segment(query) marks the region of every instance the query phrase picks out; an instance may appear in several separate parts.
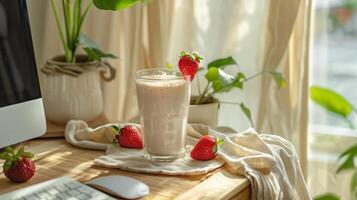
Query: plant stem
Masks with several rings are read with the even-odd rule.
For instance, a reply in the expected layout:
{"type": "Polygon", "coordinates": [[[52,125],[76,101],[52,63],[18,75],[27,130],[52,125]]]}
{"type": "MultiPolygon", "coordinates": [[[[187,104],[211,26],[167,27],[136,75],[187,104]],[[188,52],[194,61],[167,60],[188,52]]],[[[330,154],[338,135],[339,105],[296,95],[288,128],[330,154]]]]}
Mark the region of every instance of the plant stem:
{"type": "Polygon", "coordinates": [[[205,98],[203,97],[205,97],[207,92],[208,92],[209,88],[210,88],[211,82],[208,82],[203,91],[196,100],[195,103],[196,105],[202,103],[203,101],[201,100],[205,98]]]}
{"type": "Polygon", "coordinates": [[[240,103],[234,102],[220,101],[222,103],[236,105],[240,105],[240,103]]]}
{"type": "Polygon", "coordinates": [[[81,17],[80,18],[79,26],[78,31],[80,32],[83,22],[90,8],[93,4],[93,0],[90,0],[85,9],[81,17]]]}
{"type": "Polygon", "coordinates": [[[64,19],[65,25],[66,34],[67,44],[69,49],[72,49],[72,37],[71,20],[71,10],[70,1],[68,0],[62,0],[62,6],[64,19]]]}
{"type": "Polygon", "coordinates": [[[348,124],[350,128],[351,129],[355,129],[355,127],[353,123],[350,119],[346,118],[344,118],[345,120],[348,124]]]}
{"type": "Polygon", "coordinates": [[[244,79],[243,82],[246,82],[257,77],[266,72],[267,71],[263,70],[262,71],[254,75],[244,79]]]}
{"type": "Polygon", "coordinates": [[[71,62],[74,63],[75,61],[76,44],[78,39],[79,30],[81,14],[81,0],[75,0],[73,8],[73,19],[72,34],[73,32],[72,39],[72,47],[74,47],[70,50],[72,50],[72,58],[71,62]]]}
{"type": "Polygon", "coordinates": [[[196,81],[197,85],[197,89],[199,94],[200,97],[202,93],[201,92],[200,82],[198,76],[197,78],[197,83],[196,81]]]}
{"type": "Polygon", "coordinates": [[[68,61],[66,62],[70,61],[70,52],[66,42],[65,43],[65,39],[61,26],[58,13],[57,11],[57,7],[54,1],[54,0],[49,1],[51,2],[51,7],[53,11],[56,22],[56,24],[58,31],[60,35],[61,41],[64,49],[66,61],[68,61]]]}

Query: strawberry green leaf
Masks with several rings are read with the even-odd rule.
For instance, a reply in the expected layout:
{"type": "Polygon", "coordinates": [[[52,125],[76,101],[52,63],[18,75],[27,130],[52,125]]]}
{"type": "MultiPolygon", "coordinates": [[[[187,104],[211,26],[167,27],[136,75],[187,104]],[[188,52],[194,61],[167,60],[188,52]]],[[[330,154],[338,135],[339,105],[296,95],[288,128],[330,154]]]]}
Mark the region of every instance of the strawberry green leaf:
{"type": "Polygon", "coordinates": [[[16,155],[17,157],[21,157],[24,152],[24,146],[21,146],[17,152],[16,155]]]}
{"type": "Polygon", "coordinates": [[[254,126],[251,115],[250,109],[243,104],[245,103],[241,103],[240,106],[240,107],[242,111],[248,119],[252,127],[254,127],[254,126]]]}
{"type": "Polygon", "coordinates": [[[221,138],[216,138],[216,143],[218,146],[224,143],[224,140],[221,138]]]}
{"type": "Polygon", "coordinates": [[[112,130],[116,133],[120,130],[119,126],[115,125],[112,125],[112,130]]]}
{"type": "Polygon", "coordinates": [[[223,68],[229,65],[236,65],[237,63],[230,55],[229,57],[217,59],[213,61],[208,64],[208,69],[212,67],[220,68],[224,69],[223,68]]]}
{"type": "Polygon", "coordinates": [[[14,161],[12,160],[8,160],[4,163],[3,168],[3,170],[6,171],[10,169],[10,167],[11,169],[14,163],[14,161]]]}
{"type": "Polygon", "coordinates": [[[8,152],[4,152],[0,154],[0,159],[5,160],[9,160],[13,158],[13,155],[8,152]]]}
{"type": "Polygon", "coordinates": [[[11,154],[14,154],[15,153],[14,149],[10,146],[9,146],[5,148],[5,152],[7,152],[11,154]]]}
{"type": "Polygon", "coordinates": [[[35,157],[33,156],[35,155],[31,152],[24,152],[22,155],[22,157],[31,158],[35,157]]]}
{"type": "Polygon", "coordinates": [[[180,53],[180,57],[182,57],[187,55],[189,54],[185,51],[183,51],[180,53]]]}
{"type": "Polygon", "coordinates": [[[197,52],[193,52],[192,54],[194,57],[196,61],[197,59],[199,63],[200,62],[203,60],[203,57],[200,56],[197,52]]]}

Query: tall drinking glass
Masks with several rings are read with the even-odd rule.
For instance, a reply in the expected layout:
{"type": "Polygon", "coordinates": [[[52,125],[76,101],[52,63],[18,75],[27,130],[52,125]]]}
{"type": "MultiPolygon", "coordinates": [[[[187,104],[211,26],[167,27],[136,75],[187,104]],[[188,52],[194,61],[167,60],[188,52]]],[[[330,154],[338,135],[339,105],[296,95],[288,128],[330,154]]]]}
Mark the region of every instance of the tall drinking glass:
{"type": "Polygon", "coordinates": [[[191,88],[190,87],[190,81],[183,79],[178,71],[162,68],[152,69],[142,70],[137,72],[136,83],[138,101],[140,113],[142,132],[144,140],[144,151],[145,157],[151,160],[162,161],[169,161],[185,156],[186,127],[189,109],[191,88]]]}

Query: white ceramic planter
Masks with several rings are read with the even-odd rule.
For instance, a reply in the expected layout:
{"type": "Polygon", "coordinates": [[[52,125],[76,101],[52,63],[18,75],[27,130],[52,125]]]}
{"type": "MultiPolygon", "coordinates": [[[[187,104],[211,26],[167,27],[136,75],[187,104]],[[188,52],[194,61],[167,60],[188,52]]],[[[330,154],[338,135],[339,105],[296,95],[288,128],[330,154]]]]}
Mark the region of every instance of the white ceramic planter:
{"type": "MultiPolygon", "coordinates": [[[[218,114],[220,102],[216,99],[214,99],[211,103],[196,105],[190,105],[188,120],[188,123],[194,123],[203,124],[207,125],[211,127],[217,127],[218,123],[218,114]]],[[[196,97],[190,97],[194,99],[196,97]]]]}
{"type": "MultiPolygon", "coordinates": [[[[72,119],[80,119],[88,122],[94,120],[102,114],[103,110],[103,98],[101,84],[101,77],[99,71],[90,70],[84,72],[76,77],[60,73],[52,74],[47,74],[41,73],[41,87],[44,104],[46,119],[59,124],[64,124],[72,119]]],[[[54,63],[59,66],[63,65],[67,65],[67,63],[60,62],[52,59],[48,63],[54,63]]],[[[98,62],[93,61],[93,62],[80,63],[80,65],[98,65],[98,62]]]]}

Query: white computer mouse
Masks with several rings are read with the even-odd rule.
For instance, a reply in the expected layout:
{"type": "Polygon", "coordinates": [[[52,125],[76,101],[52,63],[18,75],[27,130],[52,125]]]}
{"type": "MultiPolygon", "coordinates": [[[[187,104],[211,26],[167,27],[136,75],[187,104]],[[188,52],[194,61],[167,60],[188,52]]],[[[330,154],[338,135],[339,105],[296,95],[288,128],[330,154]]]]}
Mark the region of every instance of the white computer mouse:
{"type": "Polygon", "coordinates": [[[90,181],[86,183],[86,184],[91,186],[97,189],[117,197],[129,199],[136,199],[144,196],[148,194],[149,194],[149,187],[145,184],[142,182],[132,178],[123,176],[116,175],[113,175],[109,176],[105,176],[93,179],[90,181]]]}

